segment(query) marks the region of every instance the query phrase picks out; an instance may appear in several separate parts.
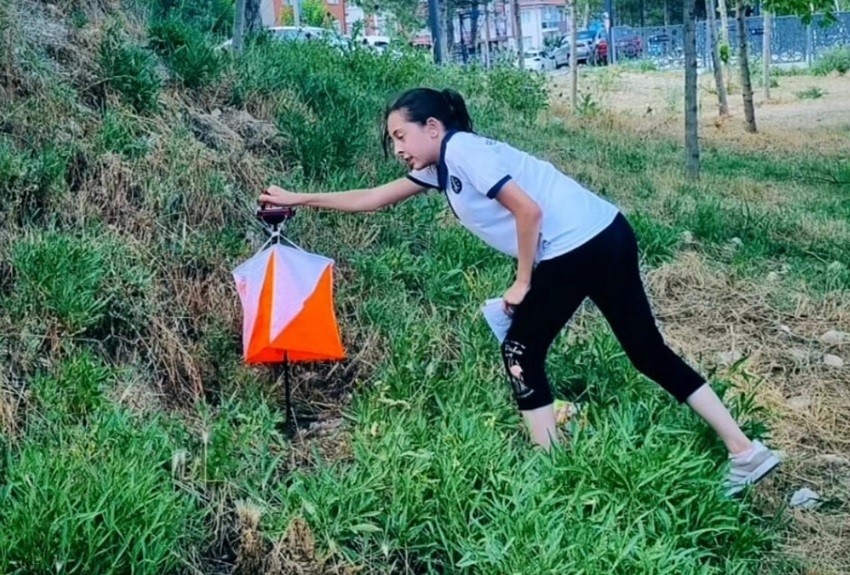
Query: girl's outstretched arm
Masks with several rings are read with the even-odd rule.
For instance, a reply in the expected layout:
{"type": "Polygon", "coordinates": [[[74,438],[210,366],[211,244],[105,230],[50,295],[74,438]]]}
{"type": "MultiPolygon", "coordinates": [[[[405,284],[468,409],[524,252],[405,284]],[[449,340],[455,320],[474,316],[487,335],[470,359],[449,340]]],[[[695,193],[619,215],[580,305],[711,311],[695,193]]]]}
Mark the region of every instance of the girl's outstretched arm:
{"type": "Polygon", "coordinates": [[[260,204],[269,204],[286,207],[304,206],[329,209],[347,212],[371,212],[402,201],[423,191],[424,187],[405,177],[373,188],[324,193],[301,193],[291,192],[274,185],[270,186],[260,195],[258,200],[260,204]]]}

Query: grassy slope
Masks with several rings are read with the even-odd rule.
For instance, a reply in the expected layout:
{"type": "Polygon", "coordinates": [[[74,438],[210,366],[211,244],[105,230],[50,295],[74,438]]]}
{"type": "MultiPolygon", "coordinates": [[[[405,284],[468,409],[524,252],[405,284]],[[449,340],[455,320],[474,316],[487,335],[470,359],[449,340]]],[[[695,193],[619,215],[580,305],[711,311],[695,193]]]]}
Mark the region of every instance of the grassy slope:
{"type": "Polygon", "coordinates": [[[471,97],[481,129],[544,155],[623,204],[634,217],[648,266],[676,256],[684,229],[694,232],[708,256],[732,262],[743,275],[788,267],[793,278],[820,291],[847,288],[848,202],[837,186],[817,182],[811,175],[848,172],[839,160],[780,159],[707,151],[702,184],[687,184],[677,173],[681,153],[675,143],[637,141],[602,120],[560,120],[550,114],[532,125],[521,118],[535,109],[516,74],[439,73],[416,61],[376,61],[362,54],[346,65],[321,50],[298,60],[286,48],[260,47],[240,61],[211,65],[208,76],[175,77],[161,90],[151,68],[160,56],[174,71],[195,70],[210,57],[202,40],[193,39],[187,62],[163,40],[157,57],[131,32],[105,32],[111,19],[92,16],[74,23],[70,48],[88,56],[77,74],[55,74],[62,66],[35,40],[3,64],[15,84],[4,84],[0,162],[4,222],[2,260],[3,427],[0,477],[0,572],[48,572],[60,561],[68,573],[169,572],[216,557],[228,562],[241,541],[240,561],[269,552],[297,516],[306,519],[319,547],[375,572],[531,573],[755,573],[774,543],[774,525],[749,504],[724,501],[719,491],[721,448],[700,423],[633,371],[607,330],[593,315],[580,320],[590,327],[558,342],[550,371],[560,394],[587,402],[586,416],[574,427],[571,447],[547,457],[528,448],[499,368],[497,348],[476,308],[507,285],[512,267],[457,227],[436,195],[369,217],[303,212],[291,232],[306,247],[338,258],[337,300],[347,344],[355,361],[343,369],[300,370],[302,398],[318,387],[355,395],[346,412],[338,459],[308,454],[274,430],[281,417],[265,374],[239,366],[238,313],[228,271],[257,247],[245,242],[253,193],[269,180],[314,190],[365,185],[398,172],[379,159],[372,126],[384,94],[373,89],[378,74],[388,74],[393,90],[418,82],[457,86],[471,97]],[[195,114],[228,105],[277,125],[280,135],[244,151],[210,136],[210,121],[195,114]],[[260,551],[248,544],[253,524],[238,501],[250,501],[262,510],[260,551]],[[772,185],[791,192],[781,205],[766,205],[758,195],[772,185]],[[79,78],[87,73],[107,79],[104,93],[79,78]],[[744,246],[731,254],[722,247],[735,236],[744,246]],[[751,190],[754,200],[745,204],[736,190],[751,190]]]}

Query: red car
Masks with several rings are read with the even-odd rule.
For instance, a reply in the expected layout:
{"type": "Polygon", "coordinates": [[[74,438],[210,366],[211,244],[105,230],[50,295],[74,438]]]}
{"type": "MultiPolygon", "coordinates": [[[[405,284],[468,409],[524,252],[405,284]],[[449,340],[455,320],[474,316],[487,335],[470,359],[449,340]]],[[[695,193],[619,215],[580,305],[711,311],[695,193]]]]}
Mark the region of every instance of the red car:
{"type": "MultiPolygon", "coordinates": [[[[616,55],[618,59],[623,58],[633,59],[641,56],[643,51],[642,40],[640,36],[632,29],[628,27],[617,27],[614,31],[614,35],[616,39],[617,52],[616,55]]],[[[594,53],[595,63],[602,65],[607,65],[608,61],[608,41],[603,35],[596,43],[594,53]]]]}

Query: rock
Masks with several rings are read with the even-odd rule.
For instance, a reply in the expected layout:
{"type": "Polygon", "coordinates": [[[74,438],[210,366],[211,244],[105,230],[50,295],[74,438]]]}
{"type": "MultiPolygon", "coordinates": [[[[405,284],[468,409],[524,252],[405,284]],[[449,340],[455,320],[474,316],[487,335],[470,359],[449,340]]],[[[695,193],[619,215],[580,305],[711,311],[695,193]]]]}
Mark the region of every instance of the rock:
{"type": "Polygon", "coordinates": [[[844,366],[844,362],[842,358],[838,356],[830,354],[825,354],[823,357],[823,362],[828,366],[836,368],[841,368],[844,366]]]}
{"type": "Polygon", "coordinates": [[[809,359],[809,351],[799,348],[791,348],[787,353],[789,357],[793,360],[798,363],[806,363],[809,359]]]}
{"type": "Polygon", "coordinates": [[[738,237],[734,237],[730,240],[730,244],[734,246],[735,247],[739,247],[743,246],[743,241],[738,237]]]}
{"type": "Polygon", "coordinates": [[[683,243],[688,244],[692,244],[696,243],[695,238],[692,232],[690,231],[684,231],[681,235],[681,239],[683,243]]]}
{"type": "Polygon", "coordinates": [[[798,411],[802,411],[808,408],[811,404],[811,399],[806,396],[797,396],[790,398],[786,401],[787,405],[793,409],[798,411]]]}
{"type": "Polygon", "coordinates": [[[850,459],[839,455],[833,454],[822,454],[815,456],[814,460],[820,463],[842,465],[850,465],[850,459]]]}
{"type": "Polygon", "coordinates": [[[197,139],[212,149],[224,151],[242,148],[243,141],[239,134],[220,121],[220,118],[211,114],[193,113],[189,115],[189,122],[191,130],[197,139]]]}
{"type": "Polygon", "coordinates": [[[766,278],[769,283],[776,283],[779,279],[779,275],[776,271],[772,271],[767,274],[766,278]]]}
{"type": "Polygon", "coordinates": [[[717,362],[722,365],[728,366],[732,365],[741,359],[742,359],[743,355],[740,351],[734,350],[729,350],[731,351],[719,352],[717,355],[717,362]]]}
{"type": "Polygon", "coordinates": [[[820,496],[815,492],[807,488],[801,488],[792,495],[790,501],[791,508],[811,509],[815,508],[818,504],[820,500],[820,496]]]}
{"type": "Polygon", "coordinates": [[[228,109],[222,117],[222,121],[231,129],[240,135],[245,142],[246,148],[253,151],[266,150],[281,150],[282,141],[275,125],[258,119],[243,110],[234,110],[228,109]]]}
{"type": "Polygon", "coordinates": [[[823,334],[820,338],[821,343],[828,345],[839,345],[847,343],[850,343],[850,335],[846,332],[835,330],[829,330],[823,334]]]}
{"type": "Polygon", "coordinates": [[[790,327],[784,324],[780,324],[778,327],[779,332],[784,335],[789,336],[793,336],[793,333],[790,327]]]}

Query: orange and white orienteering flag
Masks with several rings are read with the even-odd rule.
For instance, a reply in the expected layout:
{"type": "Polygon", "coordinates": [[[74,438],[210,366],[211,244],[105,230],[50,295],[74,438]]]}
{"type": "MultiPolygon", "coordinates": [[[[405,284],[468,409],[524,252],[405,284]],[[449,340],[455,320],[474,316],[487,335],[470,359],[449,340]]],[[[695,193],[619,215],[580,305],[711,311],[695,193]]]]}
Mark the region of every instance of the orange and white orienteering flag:
{"type": "Polygon", "coordinates": [[[332,272],[334,261],[328,258],[278,244],[273,244],[232,270],[243,309],[243,357],[250,364],[288,361],[297,362],[345,359],[333,305],[332,272]]]}

